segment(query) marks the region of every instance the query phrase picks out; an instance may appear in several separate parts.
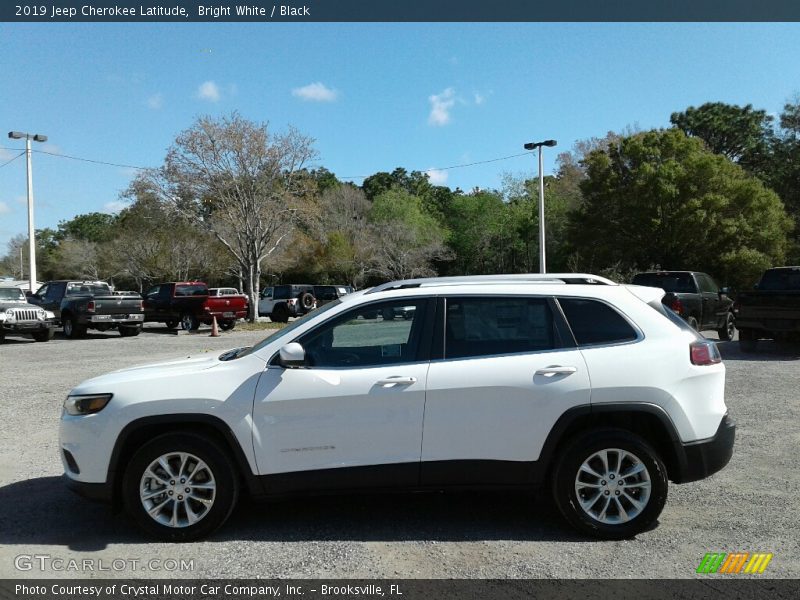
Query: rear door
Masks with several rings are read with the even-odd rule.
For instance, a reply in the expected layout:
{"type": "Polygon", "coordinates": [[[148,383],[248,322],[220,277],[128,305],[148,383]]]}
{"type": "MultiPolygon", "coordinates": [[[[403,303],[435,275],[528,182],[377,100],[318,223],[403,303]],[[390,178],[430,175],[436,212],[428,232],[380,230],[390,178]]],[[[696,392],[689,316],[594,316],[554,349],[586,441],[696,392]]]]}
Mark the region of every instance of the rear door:
{"type": "Polygon", "coordinates": [[[444,341],[439,360],[433,360],[429,371],[422,444],[422,485],[468,485],[523,484],[532,482],[534,462],[538,459],[545,440],[558,418],[569,408],[590,403],[590,382],[587,368],[579,350],[575,346],[551,298],[531,296],[465,297],[445,297],[441,303],[443,318],[437,323],[443,327],[444,341]]]}

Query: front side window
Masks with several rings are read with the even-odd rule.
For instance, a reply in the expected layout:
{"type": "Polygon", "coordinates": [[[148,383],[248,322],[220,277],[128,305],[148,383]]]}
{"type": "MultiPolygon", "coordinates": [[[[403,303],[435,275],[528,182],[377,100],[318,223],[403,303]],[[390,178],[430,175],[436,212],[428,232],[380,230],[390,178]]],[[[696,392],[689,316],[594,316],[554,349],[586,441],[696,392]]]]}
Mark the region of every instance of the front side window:
{"type": "Polygon", "coordinates": [[[149,299],[153,299],[157,297],[159,293],[160,286],[156,285],[157,286],[153,286],[147,291],[146,296],[149,299]]]}
{"type": "Polygon", "coordinates": [[[638,338],[637,332],[623,316],[607,304],[596,300],[577,298],[559,298],[558,300],[579,346],[630,342],[638,338]]]}
{"type": "Polygon", "coordinates": [[[319,328],[304,335],[298,340],[305,349],[309,367],[363,367],[416,362],[418,358],[425,299],[410,300],[383,302],[359,307],[347,312],[319,328]]]}
{"type": "Polygon", "coordinates": [[[507,297],[490,298],[446,298],[445,344],[445,359],[516,353],[526,353],[555,349],[557,345],[557,336],[549,303],[545,298],[507,297]]]}

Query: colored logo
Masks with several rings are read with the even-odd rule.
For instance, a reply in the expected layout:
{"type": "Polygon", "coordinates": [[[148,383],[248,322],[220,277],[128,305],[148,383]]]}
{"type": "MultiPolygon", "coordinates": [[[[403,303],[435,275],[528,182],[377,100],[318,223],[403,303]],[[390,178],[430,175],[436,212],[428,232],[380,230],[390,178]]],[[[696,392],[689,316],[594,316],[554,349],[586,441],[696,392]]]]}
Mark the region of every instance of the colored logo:
{"type": "Polygon", "coordinates": [[[773,553],[759,553],[738,552],[734,553],[707,553],[704,557],[697,569],[696,572],[702,574],[722,573],[727,574],[759,574],[764,572],[767,566],[773,557],[773,553]]]}

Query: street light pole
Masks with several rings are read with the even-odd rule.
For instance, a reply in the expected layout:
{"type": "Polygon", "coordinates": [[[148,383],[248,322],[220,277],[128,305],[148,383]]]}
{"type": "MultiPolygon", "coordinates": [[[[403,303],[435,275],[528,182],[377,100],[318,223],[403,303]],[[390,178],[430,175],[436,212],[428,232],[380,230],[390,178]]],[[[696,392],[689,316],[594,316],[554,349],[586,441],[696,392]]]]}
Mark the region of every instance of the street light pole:
{"type": "Polygon", "coordinates": [[[539,272],[543,274],[546,273],[546,243],[545,226],[544,203],[543,155],[542,146],[554,147],[558,143],[554,140],[546,140],[541,142],[529,143],[524,144],[524,149],[531,150],[538,148],[538,168],[539,190],[538,215],[539,215],[539,272]]]}
{"type": "Polygon", "coordinates": [[[31,140],[39,142],[46,142],[48,137],[40,134],[31,135],[27,133],[11,131],[7,134],[10,139],[20,139],[24,137],[26,141],[27,183],[28,224],[29,244],[29,289],[30,293],[35,293],[35,287],[37,275],[36,270],[35,241],[34,226],[33,197],[32,178],[31,149],[31,140]]]}

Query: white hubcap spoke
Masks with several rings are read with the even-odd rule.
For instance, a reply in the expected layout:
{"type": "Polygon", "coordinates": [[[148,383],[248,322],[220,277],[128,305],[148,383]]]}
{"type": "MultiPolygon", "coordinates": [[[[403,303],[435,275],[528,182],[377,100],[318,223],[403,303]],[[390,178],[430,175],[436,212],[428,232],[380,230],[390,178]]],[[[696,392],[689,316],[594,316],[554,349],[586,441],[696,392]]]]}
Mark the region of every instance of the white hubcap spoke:
{"type": "Polygon", "coordinates": [[[207,516],[212,509],[216,498],[216,481],[213,473],[207,464],[192,454],[183,452],[171,452],[158,457],[145,470],[140,481],[140,500],[144,509],[156,522],[167,527],[184,528],[193,525],[207,516]]]}

